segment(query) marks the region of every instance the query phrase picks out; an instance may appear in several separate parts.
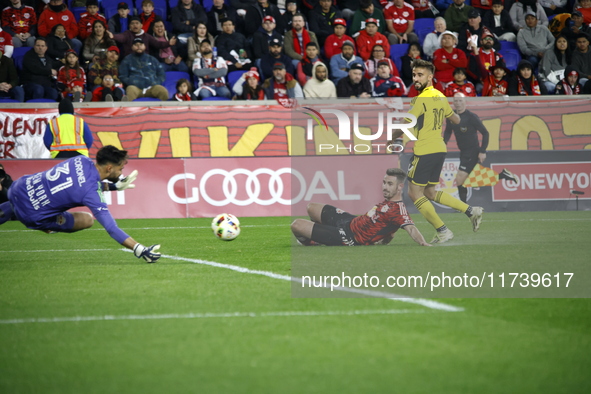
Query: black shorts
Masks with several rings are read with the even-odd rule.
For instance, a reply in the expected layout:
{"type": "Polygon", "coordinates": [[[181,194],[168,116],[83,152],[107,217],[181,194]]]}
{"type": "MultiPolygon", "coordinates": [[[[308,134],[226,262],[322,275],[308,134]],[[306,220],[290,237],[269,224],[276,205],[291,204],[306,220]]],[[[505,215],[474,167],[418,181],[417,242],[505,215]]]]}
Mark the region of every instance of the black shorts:
{"type": "Polygon", "coordinates": [[[350,246],[359,245],[356,241],[353,233],[350,227],[350,223],[356,216],[330,205],[325,205],[321,214],[321,220],[322,224],[316,224],[323,227],[325,231],[330,232],[330,240],[314,240],[324,244],[334,244],[337,237],[342,245],[348,245],[350,246]]]}
{"type": "Polygon", "coordinates": [[[460,156],[460,161],[459,170],[470,174],[478,162],[478,158],[479,152],[477,151],[471,151],[464,153],[463,151],[460,156]]]}
{"type": "Polygon", "coordinates": [[[439,184],[441,171],[445,162],[446,152],[440,152],[436,153],[418,156],[419,155],[413,155],[410,162],[408,170],[408,180],[419,186],[423,186],[439,184]]]}

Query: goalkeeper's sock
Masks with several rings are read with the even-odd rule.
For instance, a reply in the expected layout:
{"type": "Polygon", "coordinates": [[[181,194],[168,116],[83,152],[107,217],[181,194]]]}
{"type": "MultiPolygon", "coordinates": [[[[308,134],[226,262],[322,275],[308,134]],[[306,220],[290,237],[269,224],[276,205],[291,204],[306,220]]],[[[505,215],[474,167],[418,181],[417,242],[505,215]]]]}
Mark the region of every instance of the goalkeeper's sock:
{"type": "Polygon", "coordinates": [[[0,204],[0,224],[2,224],[10,220],[14,217],[14,214],[13,209],[11,204],[8,200],[7,202],[0,204]]]}
{"type": "Polygon", "coordinates": [[[465,203],[467,202],[467,188],[463,186],[458,186],[458,193],[461,201],[465,203]]]}
{"type": "Polygon", "coordinates": [[[435,210],[435,208],[431,202],[426,198],[428,197],[423,196],[415,201],[414,204],[419,211],[436,230],[444,226],[444,223],[438,215],[435,210]]]}
{"type": "Polygon", "coordinates": [[[469,205],[453,197],[449,194],[441,191],[437,191],[434,201],[443,205],[447,206],[465,214],[469,207],[469,205]]]}

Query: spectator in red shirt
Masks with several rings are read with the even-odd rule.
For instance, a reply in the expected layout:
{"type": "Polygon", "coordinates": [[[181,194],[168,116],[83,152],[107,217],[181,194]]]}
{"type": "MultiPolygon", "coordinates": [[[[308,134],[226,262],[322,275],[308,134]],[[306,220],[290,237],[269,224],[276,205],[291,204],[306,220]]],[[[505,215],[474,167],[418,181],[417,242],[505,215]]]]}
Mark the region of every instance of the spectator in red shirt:
{"type": "Polygon", "coordinates": [[[58,24],[63,25],[66,30],[66,36],[72,41],[72,45],[78,54],[82,47],[82,42],[77,39],[78,33],[78,26],[74,17],[73,13],[69,11],[63,0],[50,0],[48,7],[43,11],[39,17],[38,26],[38,30],[39,36],[45,37],[49,35],[54,27],[58,24]]]}
{"type": "Polygon", "coordinates": [[[392,44],[419,42],[418,37],[413,31],[414,27],[415,15],[414,8],[402,0],[395,0],[389,3],[384,10],[384,16],[389,34],[388,35],[389,43],[392,44]]]}
{"type": "Polygon", "coordinates": [[[506,78],[508,71],[505,67],[503,63],[498,63],[490,67],[492,74],[490,75],[484,80],[482,94],[483,97],[492,96],[506,96],[508,91],[508,82],[506,78]]]}
{"type": "Polygon", "coordinates": [[[467,74],[465,68],[456,68],[453,73],[454,81],[449,84],[446,88],[444,93],[446,97],[454,97],[454,93],[463,93],[467,97],[477,97],[476,89],[473,83],[467,80],[467,74]]]}
{"type": "Polygon", "coordinates": [[[142,0],[142,12],[139,16],[142,22],[142,29],[146,32],[151,35],[153,34],[153,27],[156,21],[160,21],[163,19],[154,12],[154,8],[155,10],[154,4],[152,0],[142,0]]]}
{"type": "Polygon", "coordinates": [[[434,52],[433,57],[433,63],[436,69],[434,77],[444,86],[453,81],[453,72],[457,67],[467,68],[468,64],[468,59],[463,51],[455,47],[457,44],[457,37],[450,31],[445,31],[440,37],[442,47],[434,52]]]}
{"type": "Polygon", "coordinates": [[[3,9],[1,24],[3,30],[12,36],[12,42],[14,47],[23,47],[21,46],[33,47],[35,43],[35,36],[37,33],[37,17],[34,8],[22,4],[21,0],[11,0],[11,6],[3,9]]]}
{"type": "Polygon", "coordinates": [[[435,18],[436,16],[432,10],[436,10],[438,15],[439,13],[431,1],[425,0],[413,0],[409,3],[414,7],[415,19],[428,18],[435,18]]]}
{"type": "Polygon", "coordinates": [[[102,21],[106,27],[107,25],[107,20],[103,15],[98,13],[99,7],[98,0],[86,0],[86,8],[87,12],[82,14],[79,21],[78,26],[79,36],[81,40],[84,40],[90,36],[92,32],[94,22],[98,20],[102,21]]]}
{"type": "Polygon", "coordinates": [[[12,40],[13,42],[12,36],[7,32],[0,28],[0,50],[6,57],[11,58],[13,53],[14,46],[12,44],[12,40]]]}
{"type": "Polygon", "coordinates": [[[390,45],[387,38],[382,34],[378,32],[377,20],[373,18],[368,18],[365,22],[365,29],[361,30],[356,40],[359,56],[365,61],[369,59],[373,47],[377,44],[382,45],[386,53],[390,54],[390,45]]]}
{"type": "Polygon", "coordinates": [[[334,34],[327,37],[324,48],[325,52],[325,58],[330,59],[335,55],[340,54],[343,43],[346,41],[354,42],[353,38],[345,34],[346,32],[347,25],[345,20],[341,18],[337,18],[332,21],[334,34]]]}

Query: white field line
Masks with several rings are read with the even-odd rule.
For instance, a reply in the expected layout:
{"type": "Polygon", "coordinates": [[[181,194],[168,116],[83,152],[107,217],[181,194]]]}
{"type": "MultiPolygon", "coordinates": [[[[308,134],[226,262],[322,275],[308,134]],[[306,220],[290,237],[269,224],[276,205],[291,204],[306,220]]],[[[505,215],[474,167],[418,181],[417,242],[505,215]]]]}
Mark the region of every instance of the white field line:
{"type": "MultiPolygon", "coordinates": [[[[511,219],[487,219],[486,222],[529,222],[562,221],[589,221],[589,218],[559,218],[553,219],[547,218],[549,219],[517,219],[519,220],[511,219]]],[[[199,229],[208,229],[212,227],[208,226],[179,226],[177,227],[174,226],[170,227],[139,227],[135,228],[125,227],[120,228],[125,231],[134,230],[154,230],[199,229]]],[[[286,224],[278,224],[276,225],[241,225],[241,227],[249,228],[256,227],[286,227],[286,224]]],[[[0,230],[0,233],[29,232],[36,232],[39,230],[21,229],[15,229],[13,230],[0,230]]],[[[459,220],[453,219],[446,219],[446,222],[466,222],[466,218],[458,219],[459,220]]],[[[85,231],[105,231],[102,227],[101,227],[84,230],[85,231]]]]}
{"type": "MultiPolygon", "coordinates": [[[[396,301],[405,302],[420,305],[432,309],[450,312],[459,312],[465,309],[458,307],[431,300],[419,298],[411,298],[389,293],[360,289],[345,287],[335,287],[334,290],[345,292],[354,293],[374,297],[384,298],[396,301]]],[[[298,278],[266,271],[256,270],[252,270],[244,267],[204,260],[187,258],[169,255],[162,255],[162,257],[173,260],[182,261],[222,268],[242,273],[265,276],[270,278],[301,283],[301,278],[298,278]]],[[[132,253],[126,249],[121,250],[132,253]]]]}
{"type": "Polygon", "coordinates": [[[17,250],[1,251],[0,253],[35,253],[56,252],[84,252],[105,251],[113,251],[118,249],[55,249],[53,250],[17,250]]]}
{"type": "Polygon", "coordinates": [[[340,311],[284,311],[262,312],[241,312],[219,313],[196,313],[174,314],[133,315],[76,316],[68,317],[10,319],[0,320],[0,325],[32,323],[47,323],[70,322],[95,321],[134,320],[154,320],[177,319],[196,319],[219,318],[238,318],[242,317],[251,318],[284,317],[311,316],[340,316],[373,315],[406,314],[433,312],[422,309],[390,309],[386,310],[362,310],[340,311]]]}

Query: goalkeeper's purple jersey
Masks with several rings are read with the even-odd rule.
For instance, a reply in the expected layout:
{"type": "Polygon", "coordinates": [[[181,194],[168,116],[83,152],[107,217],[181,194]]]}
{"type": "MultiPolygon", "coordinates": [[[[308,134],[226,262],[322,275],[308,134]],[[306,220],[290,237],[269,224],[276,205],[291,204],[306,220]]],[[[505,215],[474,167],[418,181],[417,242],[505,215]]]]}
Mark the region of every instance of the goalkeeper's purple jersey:
{"type": "Polygon", "coordinates": [[[58,164],[47,171],[21,177],[9,189],[9,199],[13,206],[18,219],[25,224],[34,224],[53,217],[75,207],[85,206],[89,208],[95,217],[118,243],[123,243],[129,236],[119,228],[108,210],[106,202],[104,201],[100,176],[92,160],[85,156],[77,156],[58,164]]]}

